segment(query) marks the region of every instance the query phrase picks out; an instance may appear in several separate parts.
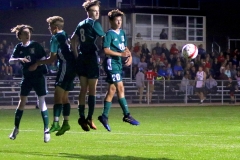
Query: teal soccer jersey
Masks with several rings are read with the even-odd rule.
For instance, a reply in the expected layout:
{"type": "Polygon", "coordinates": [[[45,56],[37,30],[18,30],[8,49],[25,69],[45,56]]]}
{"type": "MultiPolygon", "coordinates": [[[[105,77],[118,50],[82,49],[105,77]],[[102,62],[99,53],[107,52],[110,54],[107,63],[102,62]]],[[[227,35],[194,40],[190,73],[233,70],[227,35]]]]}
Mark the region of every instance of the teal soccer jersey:
{"type": "MultiPolygon", "coordinates": [[[[118,52],[123,52],[125,49],[127,45],[127,40],[124,31],[120,29],[118,33],[117,32],[113,30],[109,30],[104,38],[103,46],[104,48],[108,48],[113,51],[118,52]]],[[[122,58],[118,56],[109,56],[108,54],[107,59],[107,63],[105,67],[108,67],[105,69],[110,70],[122,70],[122,58]]]]}
{"type": "Polygon", "coordinates": [[[68,37],[65,31],[61,31],[52,36],[50,43],[50,52],[52,53],[56,53],[58,58],[58,71],[55,84],[56,86],[60,86],[62,88],[67,91],[69,91],[73,89],[73,83],[75,76],[75,58],[73,53],[70,49],[70,46],[68,41],[68,37]]]}
{"type": "Polygon", "coordinates": [[[36,63],[36,61],[46,57],[46,53],[43,47],[38,43],[34,41],[29,41],[31,42],[27,45],[26,46],[21,43],[17,44],[14,49],[12,56],[14,58],[25,58],[29,60],[31,62],[25,63],[23,63],[21,62],[23,74],[24,77],[34,77],[34,75],[40,75],[45,74],[47,73],[47,69],[46,65],[44,65],[38,66],[36,70],[34,71],[28,71],[28,69],[32,64],[36,63]]]}
{"type": "Polygon", "coordinates": [[[99,22],[94,20],[90,18],[87,18],[79,23],[74,33],[79,37],[80,46],[80,50],[82,53],[83,54],[95,54],[95,50],[96,52],[98,49],[96,44],[95,43],[98,37],[101,37],[105,35],[105,34],[100,23],[99,22]]]}

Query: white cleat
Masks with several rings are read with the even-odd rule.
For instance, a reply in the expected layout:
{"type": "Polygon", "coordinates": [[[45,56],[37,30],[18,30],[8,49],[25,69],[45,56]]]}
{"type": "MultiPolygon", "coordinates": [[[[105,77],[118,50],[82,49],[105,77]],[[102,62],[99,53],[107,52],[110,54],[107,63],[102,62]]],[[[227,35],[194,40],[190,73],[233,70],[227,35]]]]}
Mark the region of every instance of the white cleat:
{"type": "Polygon", "coordinates": [[[46,143],[50,141],[50,136],[49,129],[48,129],[44,131],[44,142],[46,143]]]}
{"type": "Polygon", "coordinates": [[[15,127],[12,132],[9,136],[9,138],[13,140],[17,138],[16,137],[19,132],[18,128],[15,127]]]}

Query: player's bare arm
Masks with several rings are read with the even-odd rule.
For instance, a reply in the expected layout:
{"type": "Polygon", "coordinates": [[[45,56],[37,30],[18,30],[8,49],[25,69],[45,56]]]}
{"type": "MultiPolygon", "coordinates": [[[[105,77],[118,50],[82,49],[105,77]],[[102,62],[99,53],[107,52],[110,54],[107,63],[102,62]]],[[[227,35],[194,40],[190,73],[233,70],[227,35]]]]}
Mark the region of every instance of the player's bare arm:
{"type": "Polygon", "coordinates": [[[10,58],[9,61],[10,64],[13,64],[20,61],[20,62],[25,63],[31,62],[27,59],[25,58],[10,58]]]}
{"type": "Polygon", "coordinates": [[[125,52],[127,51],[120,53],[121,52],[116,52],[111,50],[108,48],[104,48],[104,53],[107,55],[116,56],[123,57],[127,57],[131,56],[131,52],[125,52]]]}
{"type": "Polygon", "coordinates": [[[74,57],[77,58],[78,56],[78,50],[77,49],[79,45],[79,38],[75,33],[73,36],[72,34],[71,41],[71,48],[74,54],[74,57]]]}
{"type": "Polygon", "coordinates": [[[31,71],[37,70],[36,69],[39,65],[46,64],[50,64],[57,60],[57,53],[51,53],[50,57],[49,57],[46,59],[37,61],[36,63],[30,66],[28,70],[31,71]]]}

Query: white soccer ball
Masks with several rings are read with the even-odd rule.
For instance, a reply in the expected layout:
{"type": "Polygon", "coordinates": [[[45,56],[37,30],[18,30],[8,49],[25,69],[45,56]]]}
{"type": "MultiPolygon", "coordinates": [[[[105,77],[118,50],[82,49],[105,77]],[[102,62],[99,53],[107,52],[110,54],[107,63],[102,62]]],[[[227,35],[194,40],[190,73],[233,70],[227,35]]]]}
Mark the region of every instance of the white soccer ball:
{"type": "Polygon", "coordinates": [[[196,45],[192,44],[188,44],[184,45],[182,49],[182,53],[183,57],[190,59],[193,59],[197,57],[198,53],[198,49],[196,45]]]}

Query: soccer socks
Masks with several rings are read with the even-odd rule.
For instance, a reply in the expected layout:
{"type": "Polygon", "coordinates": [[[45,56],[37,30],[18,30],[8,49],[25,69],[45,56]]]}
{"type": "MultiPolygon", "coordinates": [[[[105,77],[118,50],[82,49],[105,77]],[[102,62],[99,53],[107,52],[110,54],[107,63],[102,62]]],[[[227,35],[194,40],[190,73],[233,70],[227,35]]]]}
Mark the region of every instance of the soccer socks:
{"type": "Polygon", "coordinates": [[[122,109],[124,115],[127,115],[129,112],[127,102],[124,96],[122,99],[121,97],[118,101],[122,109]]]}
{"type": "Polygon", "coordinates": [[[87,118],[91,120],[92,118],[92,114],[93,116],[96,101],[96,97],[92,95],[89,95],[88,98],[88,108],[89,106],[88,111],[88,117],[87,118]]]}
{"type": "Polygon", "coordinates": [[[65,103],[67,104],[63,104],[63,116],[69,116],[70,115],[70,111],[71,107],[70,108],[70,103],[65,103]]]}
{"type": "Polygon", "coordinates": [[[23,114],[23,110],[21,110],[17,109],[15,113],[15,127],[18,128],[19,128],[20,122],[23,114]]]}
{"type": "Polygon", "coordinates": [[[78,109],[79,115],[80,117],[85,119],[85,105],[78,105],[78,109]]]}
{"type": "Polygon", "coordinates": [[[48,111],[48,110],[44,110],[46,111],[41,111],[41,115],[43,120],[44,126],[44,130],[48,129],[49,120],[48,111]]]}
{"type": "Polygon", "coordinates": [[[113,102],[104,101],[104,106],[102,115],[105,115],[103,116],[108,117],[112,103],[113,102]]]}
{"type": "Polygon", "coordinates": [[[59,121],[59,117],[60,117],[62,109],[62,104],[55,104],[53,108],[54,121],[57,122],[59,121]]]}

